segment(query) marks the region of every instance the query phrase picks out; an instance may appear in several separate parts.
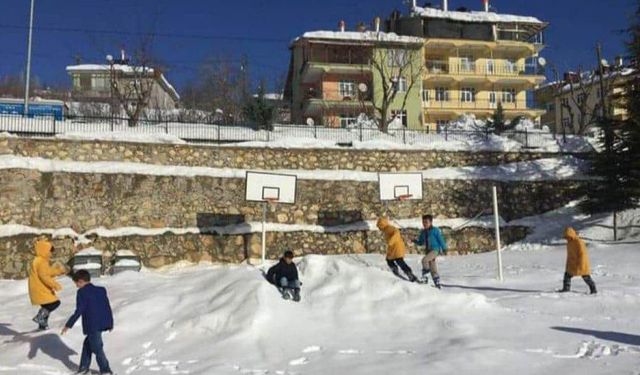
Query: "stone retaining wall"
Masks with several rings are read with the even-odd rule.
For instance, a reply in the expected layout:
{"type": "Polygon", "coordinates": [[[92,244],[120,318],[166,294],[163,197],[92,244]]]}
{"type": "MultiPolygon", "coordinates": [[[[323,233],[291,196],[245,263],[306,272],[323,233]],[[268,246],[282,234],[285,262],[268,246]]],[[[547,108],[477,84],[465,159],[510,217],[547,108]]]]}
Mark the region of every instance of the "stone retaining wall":
{"type": "MultiPolygon", "coordinates": [[[[230,235],[221,236],[204,234],[175,235],[168,233],[156,236],[135,236],[102,238],[96,237],[90,245],[104,251],[107,258],[115,251],[121,249],[129,249],[140,255],[145,265],[149,267],[160,267],[180,260],[224,262],[239,262],[260,257],[260,234],[230,235]]],[[[336,233],[290,232],[268,233],[267,238],[268,258],[277,259],[285,249],[292,249],[297,256],[309,254],[342,254],[385,253],[385,247],[381,233],[377,231],[355,231],[336,233]]],[[[0,238],[0,278],[26,278],[28,266],[33,258],[33,245],[38,236],[25,234],[16,236],[0,238]]],[[[493,250],[495,246],[492,229],[474,227],[453,231],[448,228],[442,228],[452,254],[493,250]]],[[[66,237],[52,239],[56,250],[54,262],[67,263],[74,251],[73,239],[66,237]]],[[[521,240],[526,236],[528,229],[524,227],[509,226],[502,229],[502,241],[506,244],[521,240]]],[[[415,238],[419,231],[411,229],[402,231],[405,239],[415,238]]],[[[416,252],[415,247],[409,246],[409,252],[416,252]]]]}
{"type": "Polygon", "coordinates": [[[207,146],[135,143],[100,141],[76,141],[55,139],[11,138],[0,136],[0,154],[10,154],[22,156],[75,161],[117,161],[169,165],[196,166],[223,168],[272,170],[277,169],[307,169],[377,171],[411,171],[442,167],[453,167],[479,165],[492,165],[557,157],[558,153],[524,152],[464,152],[416,150],[364,150],[342,149],[290,149],[235,147],[231,146],[207,146]]]}
{"type": "MultiPolygon", "coordinates": [[[[246,202],[244,198],[244,180],[236,178],[192,177],[110,174],[53,173],[22,169],[0,170],[0,224],[19,224],[41,228],[72,227],[77,233],[98,227],[113,228],[133,226],[148,228],[173,228],[222,226],[261,220],[262,204],[246,202]]],[[[502,182],[478,180],[424,180],[425,199],[421,201],[391,202],[385,207],[379,201],[377,182],[299,180],[297,202],[293,205],[278,204],[269,207],[268,222],[333,226],[374,219],[387,211],[393,218],[416,218],[427,212],[443,218],[471,218],[492,207],[491,186],[498,185],[502,217],[508,220],[534,215],[561,207],[578,197],[576,191],[581,182],[569,181],[539,182],[502,182]]]]}

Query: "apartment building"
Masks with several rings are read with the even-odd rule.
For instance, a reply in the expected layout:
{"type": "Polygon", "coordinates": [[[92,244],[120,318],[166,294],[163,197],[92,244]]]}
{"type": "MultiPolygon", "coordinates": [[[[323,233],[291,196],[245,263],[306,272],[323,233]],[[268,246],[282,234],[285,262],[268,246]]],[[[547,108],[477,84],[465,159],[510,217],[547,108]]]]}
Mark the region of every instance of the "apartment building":
{"type": "Polygon", "coordinates": [[[388,116],[394,118],[405,127],[414,128],[422,127],[420,98],[421,82],[411,83],[411,77],[401,76],[393,77],[386,73],[394,70],[392,59],[389,59],[388,70],[385,60],[392,56],[409,56],[408,51],[415,51],[415,67],[421,66],[420,58],[423,41],[418,38],[398,35],[380,31],[380,19],[374,22],[374,31],[368,31],[361,25],[357,31],[347,31],[345,23],[341,20],[338,31],[318,31],[308,32],[295,39],[290,46],[291,58],[285,93],[285,98],[291,102],[291,116],[294,123],[305,123],[330,127],[347,127],[355,124],[359,114],[366,114],[370,119],[377,116],[375,108],[380,106],[385,96],[384,89],[390,85],[397,87],[397,94],[390,104],[388,116]]]}
{"type": "Polygon", "coordinates": [[[484,1],[485,11],[472,11],[462,8],[450,10],[448,1],[444,0],[441,7],[419,7],[414,0],[410,13],[404,16],[395,11],[386,22],[387,31],[403,35],[423,38],[425,67],[421,95],[424,126],[433,127],[446,124],[464,114],[473,114],[480,118],[490,117],[501,102],[507,119],[523,116],[537,120],[545,111],[532,107],[531,92],[545,80],[538,57],[543,47],[543,32],[548,24],[534,17],[494,13],[490,11],[489,0],[484,1]]]}
{"type": "Polygon", "coordinates": [[[602,114],[602,93],[604,92],[605,101],[608,113],[611,119],[624,120],[628,117],[624,99],[627,85],[640,74],[633,65],[626,65],[620,56],[613,66],[604,67],[604,79],[601,86],[600,74],[596,71],[578,72],[568,72],[564,74],[561,80],[548,83],[538,88],[535,93],[535,100],[538,105],[545,108],[546,112],[541,119],[541,124],[546,125],[556,133],[575,134],[586,134],[596,125],[602,114]]]}

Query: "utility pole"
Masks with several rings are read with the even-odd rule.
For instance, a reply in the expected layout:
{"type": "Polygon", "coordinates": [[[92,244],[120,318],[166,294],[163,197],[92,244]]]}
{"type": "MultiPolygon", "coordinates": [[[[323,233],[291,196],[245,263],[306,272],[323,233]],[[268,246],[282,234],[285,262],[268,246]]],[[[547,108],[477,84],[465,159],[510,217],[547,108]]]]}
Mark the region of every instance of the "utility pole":
{"type": "MultiPolygon", "coordinates": [[[[601,108],[602,112],[601,117],[601,121],[604,129],[605,137],[605,152],[608,153],[612,152],[614,140],[614,132],[612,127],[612,123],[609,119],[609,112],[607,111],[606,94],[605,86],[604,65],[605,62],[602,57],[602,48],[601,43],[597,43],[596,48],[596,53],[598,61],[598,65],[601,103],[601,108]]],[[[614,241],[618,241],[617,228],[617,211],[614,209],[613,216],[613,223],[614,241]]]]}
{"type": "Polygon", "coordinates": [[[27,60],[26,64],[25,85],[24,109],[23,116],[27,116],[28,114],[29,101],[30,83],[31,58],[32,44],[33,27],[34,13],[34,6],[35,0],[31,0],[30,9],[30,14],[29,27],[27,49],[27,60]]]}

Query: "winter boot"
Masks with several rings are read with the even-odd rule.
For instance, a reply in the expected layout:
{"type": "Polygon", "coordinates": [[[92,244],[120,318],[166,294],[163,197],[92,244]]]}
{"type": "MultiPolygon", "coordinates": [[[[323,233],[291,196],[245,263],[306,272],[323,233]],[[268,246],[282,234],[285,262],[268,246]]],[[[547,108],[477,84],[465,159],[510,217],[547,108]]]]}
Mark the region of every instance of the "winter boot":
{"type": "Polygon", "coordinates": [[[290,300],[292,298],[291,294],[291,290],[288,288],[283,288],[281,292],[282,294],[283,299],[288,300],[290,300]]]}
{"type": "Polygon", "coordinates": [[[433,278],[434,284],[436,288],[441,289],[440,278],[439,276],[433,276],[433,278]]]}
{"type": "Polygon", "coordinates": [[[429,280],[430,269],[423,269],[422,272],[422,283],[427,284],[428,284],[429,280]]]}
{"type": "Polygon", "coordinates": [[[50,315],[50,312],[47,310],[45,310],[45,312],[43,316],[43,320],[41,324],[39,324],[39,329],[42,330],[46,330],[49,328],[48,323],[48,319],[50,315]]]}
{"type": "Polygon", "coordinates": [[[299,288],[295,288],[294,290],[293,288],[293,301],[298,302],[301,300],[300,290],[299,288]]]}
{"type": "Polygon", "coordinates": [[[47,325],[48,318],[49,314],[49,311],[44,308],[41,308],[38,312],[36,316],[32,319],[34,322],[38,324],[40,330],[41,329],[42,330],[48,328],[47,325]]]}
{"type": "Polygon", "coordinates": [[[590,290],[590,294],[597,294],[597,291],[595,283],[591,277],[589,276],[584,276],[583,278],[585,282],[588,286],[590,290]]]}
{"type": "Polygon", "coordinates": [[[565,293],[570,291],[571,287],[571,275],[565,273],[563,281],[563,288],[560,290],[557,291],[560,293],[565,293]]]}
{"type": "Polygon", "coordinates": [[[406,273],[409,281],[412,282],[417,282],[418,280],[418,278],[410,271],[406,273]]]}

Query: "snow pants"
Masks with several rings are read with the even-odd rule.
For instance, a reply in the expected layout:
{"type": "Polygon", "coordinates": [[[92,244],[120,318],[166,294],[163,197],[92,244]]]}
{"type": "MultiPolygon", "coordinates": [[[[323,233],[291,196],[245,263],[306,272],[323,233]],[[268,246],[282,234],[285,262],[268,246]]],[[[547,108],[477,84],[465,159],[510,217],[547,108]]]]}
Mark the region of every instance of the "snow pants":
{"type": "Polygon", "coordinates": [[[439,277],[437,265],[437,253],[434,251],[430,251],[422,258],[423,276],[425,276],[431,273],[434,279],[439,277]]]}

